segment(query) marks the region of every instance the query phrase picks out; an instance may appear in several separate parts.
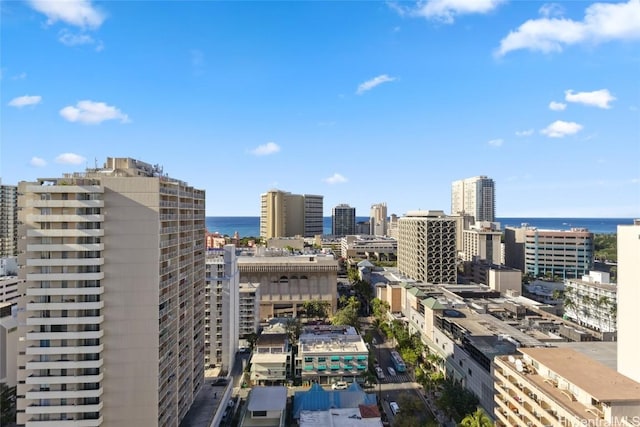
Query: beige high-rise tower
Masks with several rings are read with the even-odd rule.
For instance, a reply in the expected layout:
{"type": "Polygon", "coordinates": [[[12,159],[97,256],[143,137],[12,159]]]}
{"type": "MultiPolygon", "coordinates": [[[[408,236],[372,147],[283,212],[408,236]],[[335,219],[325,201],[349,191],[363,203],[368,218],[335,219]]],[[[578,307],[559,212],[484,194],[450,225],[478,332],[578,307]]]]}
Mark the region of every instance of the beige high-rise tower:
{"type": "Polygon", "coordinates": [[[495,222],[495,185],[494,180],[485,176],[477,176],[452,182],[451,203],[451,215],[458,215],[465,214],[472,215],[475,221],[484,221],[495,222]]]}
{"type": "Polygon", "coordinates": [[[293,237],[297,235],[305,237],[312,237],[323,234],[323,196],[306,194],[300,195],[278,190],[271,190],[261,195],[260,237],[267,239],[275,237],[293,237]]]}
{"type": "Polygon", "coordinates": [[[108,158],[104,168],[19,184],[20,256],[22,287],[26,295],[19,303],[19,334],[17,423],[26,426],[178,426],[203,382],[204,368],[205,228],[205,193],[178,180],[167,177],[159,167],[128,158],[108,158]]]}

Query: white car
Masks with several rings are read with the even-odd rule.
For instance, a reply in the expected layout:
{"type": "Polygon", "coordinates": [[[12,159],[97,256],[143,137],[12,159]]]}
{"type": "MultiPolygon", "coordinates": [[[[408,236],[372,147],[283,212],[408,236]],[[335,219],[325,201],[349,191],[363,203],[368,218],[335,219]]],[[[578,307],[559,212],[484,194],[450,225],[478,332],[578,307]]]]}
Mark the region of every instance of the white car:
{"type": "Polygon", "coordinates": [[[381,380],[385,378],[384,374],[381,368],[380,367],[376,367],[375,369],[377,377],[381,380]]]}
{"type": "Polygon", "coordinates": [[[394,401],[393,401],[389,403],[391,409],[394,415],[397,415],[400,411],[399,405],[394,401]]]}
{"type": "Polygon", "coordinates": [[[344,382],[337,382],[332,384],[332,390],[346,390],[348,387],[348,383],[344,382]]]}
{"type": "Polygon", "coordinates": [[[394,376],[396,375],[396,372],[393,367],[388,367],[387,370],[389,374],[389,375],[394,376]]]}

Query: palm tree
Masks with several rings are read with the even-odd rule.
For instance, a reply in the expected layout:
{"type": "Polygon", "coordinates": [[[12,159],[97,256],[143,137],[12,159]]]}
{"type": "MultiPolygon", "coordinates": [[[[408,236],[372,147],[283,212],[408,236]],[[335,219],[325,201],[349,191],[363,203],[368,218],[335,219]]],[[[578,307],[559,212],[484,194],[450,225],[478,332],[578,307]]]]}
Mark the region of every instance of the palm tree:
{"type": "Polygon", "coordinates": [[[466,415],[464,419],[460,422],[459,427],[493,427],[494,425],[490,418],[486,414],[482,409],[478,408],[476,411],[471,414],[466,415]]]}
{"type": "Polygon", "coordinates": [[[602,333],[602,319],[604,315],[604,313],[600,311],[610,305],[610,301],[608,297],[603,295],[604,296],[600,296],[594,303],[595,308],[596,307],[598,318],[600,332],[602,333]]]}

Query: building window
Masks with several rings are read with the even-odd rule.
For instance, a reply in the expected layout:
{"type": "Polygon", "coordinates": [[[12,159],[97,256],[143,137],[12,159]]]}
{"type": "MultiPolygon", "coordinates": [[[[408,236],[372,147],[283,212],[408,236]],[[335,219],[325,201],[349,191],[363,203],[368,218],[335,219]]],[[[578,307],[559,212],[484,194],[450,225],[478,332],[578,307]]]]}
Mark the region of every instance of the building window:
{"type": "Polygon", "coordinates": [[[266,417],[267,415],[267,411],[252,411],[252,417],[266,417]]]}

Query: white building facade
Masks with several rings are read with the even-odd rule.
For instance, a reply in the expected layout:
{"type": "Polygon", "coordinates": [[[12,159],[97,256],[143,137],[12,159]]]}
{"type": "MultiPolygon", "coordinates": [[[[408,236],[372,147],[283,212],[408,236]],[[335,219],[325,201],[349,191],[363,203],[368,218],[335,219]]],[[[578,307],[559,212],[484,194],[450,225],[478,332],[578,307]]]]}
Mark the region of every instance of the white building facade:
{"type": "Polygon", "coordinates": [[[622,374],[640,383],[640,365],[637,361],[637,357],[640,352],[640,335],[638,327],[640,323],[640,311],[638,305],[640,298],[640,219],[636,219],[633,225],[619,225],[617,231],[618,271],[617,281],[618,291],[617,319],[618,337],[617,369],[622,374]]]}

